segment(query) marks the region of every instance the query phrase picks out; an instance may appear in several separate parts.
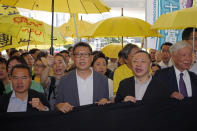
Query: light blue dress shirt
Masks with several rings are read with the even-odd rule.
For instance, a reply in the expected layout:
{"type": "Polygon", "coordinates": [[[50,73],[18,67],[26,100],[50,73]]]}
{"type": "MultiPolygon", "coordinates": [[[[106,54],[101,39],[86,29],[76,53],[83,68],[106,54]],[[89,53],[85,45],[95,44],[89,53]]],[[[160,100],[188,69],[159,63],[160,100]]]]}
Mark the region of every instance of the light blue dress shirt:
{"type": "Polygon", "coordinates": [[[20,99],[16,97],[15,92],[13,89],[12,95],[11,95],[8,107],[7,112],[26,112],[27,108],[27,103],[28,95],[27,98],[23,101],[20,99]]]}

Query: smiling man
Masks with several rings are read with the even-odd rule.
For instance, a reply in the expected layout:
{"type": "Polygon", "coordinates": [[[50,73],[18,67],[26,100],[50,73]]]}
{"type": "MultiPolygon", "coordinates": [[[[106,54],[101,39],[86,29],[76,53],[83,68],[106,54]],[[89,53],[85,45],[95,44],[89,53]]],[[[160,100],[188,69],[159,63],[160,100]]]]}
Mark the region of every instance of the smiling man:
{"type": "Polygon", "coordinates": [[[133,57],[131,62],[132,64],[132,69],[134,73],[134,76],[123,80],[121,81],[116,95],[115,102],[120,102],[124,101],[125,102],[130,101],[135,103],[137,100],[152,99],[158,99],[169,98],[169,92],[167,88],[163,86],[161,82],[155,79],[149,72],[152,64],[151,59],[151,57],[147,52],[143,51],[138,51],[133,57]]]}
{"type": "Polygon", "coordinates": [[[160,80],[170,89],[171,97],[174,98],[181,100],[185,98],[183,97],[190,97],[197,96],[197,87],[196,89],[197,83],[197,75],[194,73],[187,70],[189,70],[192,63],[192,46],[185,41],[180,41],[170,47],[170,52],[172,57],[173,65],[173,66],[163,69],[155,73],[155,77],[156,77],[160,80]]]}
{"type": "Polygon", "coordinates": [[[108,103],[109,95],[108,84],[108,80],[105,76],[101,74],[96,72],[90,67],[92,62],[92,51],[91,47],[87,43],[81,42],[79,42],[74,46],[73,51],[73,58],[76,68],[76,69],[70,72],[65,76],[63,76],[58,87],[57,104],[56,106],[58,110],[59,110],[65,113],[72,110],[74,105],[75,106],[79,106],[96,103],[101,104],[103,104],[108,103]]]}
{"type": "Polygon", "coordinates": [[[49,105],[44,95],[36,91],[30,89],[30,86],[32,81],[31,72],[28,66],[24,65],[17,65],[13,67],[11,71],[11,80],[13,91],[8,94],[4,95],[0,100],[0,112],[27,112],[44,111],[48,111],[49,109],[49,105]]]}

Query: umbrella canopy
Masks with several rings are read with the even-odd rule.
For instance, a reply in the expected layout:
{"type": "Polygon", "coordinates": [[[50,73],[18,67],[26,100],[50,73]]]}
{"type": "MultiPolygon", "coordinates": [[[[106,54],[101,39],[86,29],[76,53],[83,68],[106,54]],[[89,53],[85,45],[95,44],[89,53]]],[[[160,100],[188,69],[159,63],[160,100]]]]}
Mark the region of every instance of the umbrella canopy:
{"type": "Polygon", "coordinates": [[[161,15],[156,21],[152,27],[152,29],[161,29],[159,30],[168,29],[183,29],[188,27],[192,27],[197,28],[197,7],[193,7],[191,8],[184,8],[186,9],[179,10],[169,13],[161,15]]]}
{"type": "MultiPolygon", "coordinates": [[[[60,12],[77,13],[85,13],[83,14],[96,13],[109,12],[110,8],[102,1],[104,0],[54,0],[54,12],[60,12]]],[[[52,4],[52,0],[1,0],[0,3],[7,5],[13,6],[16,7],[24,8],[34,10],[51,11],[52,4]]]]}
{"type": "MultiPolygon", "coordinates": [[[[66,37],[76,37],[76,32],[74,22],[73,18],[72,20],[71,18],[68,22],[60,26],[59,29],[62,35],[66,37]]],[[[86,21],[80,20],[81,21],[77,20],[76,23],[78,32],[78,36],[81,37],[83,36],[84,32],[88,31],[87,30],[92,24],[86,21]]]]}
{"type": "MultiPolygon", "coordinates": [[[[49,43],[51,39],[51,26],[43,22],[29,18],[19,15],[14,15],[10,16],[4,16],[0,17],[0,32],[3,33],[10,35],[14,37],[23,39],[28,40],[30,35],[30,40],[42,42],[49,43]],[[31,31],[31,35],[30,33],[31,31]]],[[[64,40],[59,31],[57,28],[54,28],[54,39],[56,39],[56,41],[63,42],[64,40]]]]}
{"type": "MultiPolygon", "coordinates": [[[[87,14],[92,13],[96,13],[109,12],[110,8],[104,4],[103,0],[8,0],[1,0],[0,3],[7,5],[23,8],[34,10],[52,11],[52,19],[51,38],[51,47],[53,46],[53,24],[54,12],[67,12],[72,14],[75,13],[85,13],[87,14]]],[[[53,53],[52,47],[51,49],[49,54],[53,54],[53,53]]]]}
{"type": "Polygon", "coordinates": [[[110,58],[118,58],[118,54],[121,49],[122,51],[122,44],[118,43],[112,43],[110,44],[109,44],[102,48],[101,50],[105,55],[106,56],[110,58]]]}
{"type": "Polygon", "coordinates": [[[155,30],[151,30],[151,25],[143,20],[137,18],[120,16],[121,17],[114,17],[103,20],[96,23],[91,26],[92,27],[88,29],[89,31],[84,34],[84,36],[93,37],[123,37],[121,36],[128,37],[153,37],[153,36],[157,37],[161,35],[155,30]]]}

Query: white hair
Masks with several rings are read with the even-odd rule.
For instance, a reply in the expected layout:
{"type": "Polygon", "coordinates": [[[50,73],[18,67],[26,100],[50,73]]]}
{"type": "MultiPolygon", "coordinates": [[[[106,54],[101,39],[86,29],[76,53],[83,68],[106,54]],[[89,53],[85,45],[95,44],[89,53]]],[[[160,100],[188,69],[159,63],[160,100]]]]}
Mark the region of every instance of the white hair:
{"type": "Polygon", "coordinates": [[[180,49],[185,48],[183,47],[188,47],[192,49],[192,46],[188,43],[185,41],[180,41],[176,43],[169,48],[171,49],[169,49],[171,54],[178,51],[180,49]]]}

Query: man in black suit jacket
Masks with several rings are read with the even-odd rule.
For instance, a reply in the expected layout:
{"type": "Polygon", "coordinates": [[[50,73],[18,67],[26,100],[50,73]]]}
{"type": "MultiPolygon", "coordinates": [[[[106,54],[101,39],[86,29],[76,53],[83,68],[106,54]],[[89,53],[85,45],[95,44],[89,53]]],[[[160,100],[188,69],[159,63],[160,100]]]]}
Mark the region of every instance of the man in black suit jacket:
{"type": "Polygon", "coordinates": [[[169,88],[171,95],[172,98],[175,98],[180,100],[184,98],[185,97],[190,97],[197,96],[197,75],[196,75],[192,72],[188,71],[189,67],[190,68],[192,61],[192,47],[188,43],[184,41],[180,41],[175,44],[170,48],[170,52],[172,56],[172,59],[174,66],[164,69],[161,70],[156,72],[155,77],[159,80],[161,81],[169,88]],[[184,96],[181,92],[179,87],[180,73],[183,73],[183,77],[184,83],[185,81],[187,95],[184,96]]]}
{"type": "Polygon", "coordinates": [[[45,98],[44,94],[42,94],[33,90],[29,89],[31,84],[31,72],[28,66],[24,65],[17,65],[13,67],[11,71],[11,79],[13,91],[8,94],[5,95],[0,98],[0,112],[26,112],[41,111],[45,111],[49,110],[49,105],[46,98],[45,98]]]}
{"type": "Polygon", "coordinates": [[[120,82],[118,90],[116,95],[115,102],[127,101],[136,102],[136,100],[153,99],[165,99],[169,98],[170,95],[169,94],[168,88],[162,85],[162,83],[154,78],[150,73],[151,64],[152,64],[150,55],[147,52],[143,51],[139,51],[133,56],[132,61],[132,69],[134,73],[134,76],[123,80],[120,82]]]}

